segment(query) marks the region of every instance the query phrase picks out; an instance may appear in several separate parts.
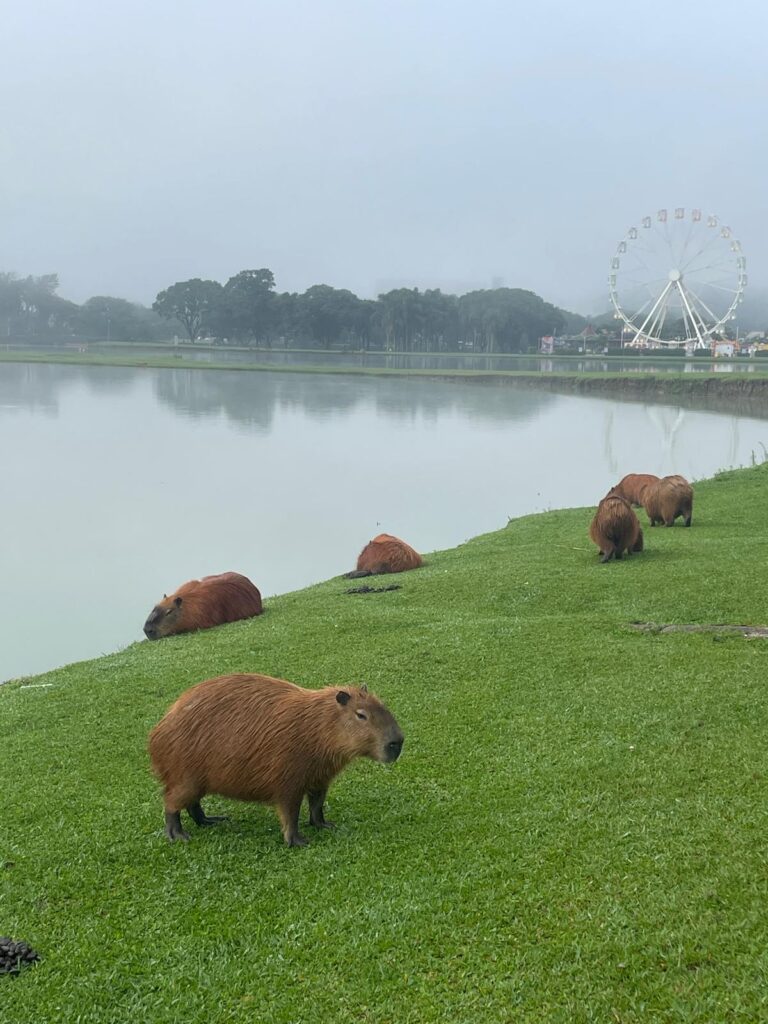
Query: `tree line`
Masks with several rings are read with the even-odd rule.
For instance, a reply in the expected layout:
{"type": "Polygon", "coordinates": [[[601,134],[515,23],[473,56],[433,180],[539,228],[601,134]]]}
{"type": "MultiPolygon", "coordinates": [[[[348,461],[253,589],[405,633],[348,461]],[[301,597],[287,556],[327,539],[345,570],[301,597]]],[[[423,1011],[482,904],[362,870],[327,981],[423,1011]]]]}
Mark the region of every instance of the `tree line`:
{"type": "Polygon", "coordinates": [[[219,344],[297,347],[373,349],[413,352],[427,351],[524,352],[536,348],[541,335],[577,332],[585,326],[586,319],[558,308],[529,290],[512,288],[475,290],[459,296],[436,289],[400,288],[381,293],[376,300],[362,299],[349,290],[318,284],[301,293],[277,292],[271,270],[243,270],[223,284],[212,280],[193,279],[176,283],[159,292],[151,309],[115,297],[99,296],[79,305],[57,296],[58,275],[20,278],[12,274],[0,274],[0,332],[4,321],[8,339],[36,341],[97,340],[146,342],[167,339],[170,326],[191,342],[208,341],[219,344]]]}

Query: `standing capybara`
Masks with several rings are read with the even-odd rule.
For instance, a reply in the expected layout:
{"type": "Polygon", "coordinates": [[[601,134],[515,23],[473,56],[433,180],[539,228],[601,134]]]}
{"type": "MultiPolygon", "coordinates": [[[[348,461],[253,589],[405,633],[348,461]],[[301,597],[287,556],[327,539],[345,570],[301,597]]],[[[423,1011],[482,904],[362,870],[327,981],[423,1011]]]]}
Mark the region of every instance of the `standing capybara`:
{"type": "Polygon", "coordinates": [[[659,481],[659,477],[651,474],[628,474],[622,478],[620,482],[612,488],[611,492],[622,497],[635,507],[640,507],[642,504],[640,497],[642,491],[644,487],[659,481]]]}
{"type": "Polygon", "coordinates": [[[421,567],[423,563],[421,556],[411,547],[400,539],[383,532],[371,540],[360,553],[357,562],[356,570],[347,574],[347,578],[358,578],[371,575],[401,572],[421,567]]]}
{"type": "Polygon", "coordinates": [[[303,846],[308,841],[299,833],[298,816],[304,796],[308,799],[310,824],[318,828],[333,827],[324,817],[323,807],[331,781],[353,759],[364,756],[383,763],[396,761],[403,746],[403,733],[391,712],[364,686],[308,690],[281,679],[255,674],[238,674],[206,680],[183,693],[149,735],[149,748],[153,769],[164,785],[165,831],[169,840],[188,839],[180,823],[180,811],[185,808],[198,826],[205,826],[222,819],[206,817],[199,800],[212,793],[240,800],[275,804],[287,845],[303,846]]]}
{"type": "Polygon", "coordinates": [[[144,632],[149,639],[157,639],[175,634],[210,628],[222,624],[256,616],[263,612],[260,592],[247,577],[233,572],[228,572],[185,582],[174,594],[167,596],[153,608],[144,625],[144,632]]]}
{"type": "Polygon", "coordinates": [[[652,527],[663,522],[665,526],[672,527],[677,517],[683,517],[685,527],[689,527],[692,521],[693,489],[685,478],[677,474],[664,477],[656,483],[644,488],[641,496],[642,502],[652,527]]]}
{"type": "Polygon", "coordinates": [[[611,492],[601,500],[589,528],[590,539],[599,547],[602,563],[608,562],[612,558],[621,559],[625,550],[628,555],[643,550],[643,536],[639,521],[629,502],[620,496],[611,492]]]}

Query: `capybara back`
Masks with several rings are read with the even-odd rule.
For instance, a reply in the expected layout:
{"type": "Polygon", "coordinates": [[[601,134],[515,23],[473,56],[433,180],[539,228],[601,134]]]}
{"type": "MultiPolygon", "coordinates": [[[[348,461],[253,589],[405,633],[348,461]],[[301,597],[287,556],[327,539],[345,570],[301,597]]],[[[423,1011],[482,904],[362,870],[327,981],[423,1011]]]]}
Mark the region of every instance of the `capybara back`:
{"type": "Polygon", "coordinates": [[[652,474],[627,474],[611,491],[626,500],[632,505],[637,507],[641,507],[641,493],[644,487],[659,481],[659,477],[652,474]]]}
{"type": "Polygon", "coordinates": [[[599,548],[602,562],[607,562],[612,558],[621,559],[624,552],[629,554],[643,550],[643,536],[639,521],[629,502],[611,491],[599,504],[589,529],[590,538],[599,548]]]}
{"type": "Polygon", "coordinates": [[[260,592],[247,577],[233,572],[228,572],[188,581],[170,596],[166,596],[155,606],[145,622],[144,631],[148,639],[158,639],[166,636],[203,629],[259,615],[263,611],[260,592]]]}
{"type": "Polygon", "coordinates": [[[414,569],[422,566],[423,562],[421,557],[412,547],[402,540],[394,536],[383,533],[372,539],[364,548],[359,555],[355,572],[348,574],[349,578],[353,578],[376,574],[397,573],[414,569]]]}
{"type": "Polygon", "coordinates": [[[178,814],[185,808],[198,824],[209,824],[199,802],[207,794],[213,793],[240,800],[261,802],[276,805],[288,845],[304,845],[298,829],[298,811],[305,795],[309,802],[311,824],[324,827],[323,805],[330,782],[353,759],[364,756],[380,762],[392,762],[398,758],[404,739],[396,719],[380,700],[363,687],[330,687],[310,691],[284,680],[260,675],[240,674],[206,680],[183,693],[151,733],[149,743],[152,765],[165,790],[166,833],[170,839],[185,838],[178,814]]]}

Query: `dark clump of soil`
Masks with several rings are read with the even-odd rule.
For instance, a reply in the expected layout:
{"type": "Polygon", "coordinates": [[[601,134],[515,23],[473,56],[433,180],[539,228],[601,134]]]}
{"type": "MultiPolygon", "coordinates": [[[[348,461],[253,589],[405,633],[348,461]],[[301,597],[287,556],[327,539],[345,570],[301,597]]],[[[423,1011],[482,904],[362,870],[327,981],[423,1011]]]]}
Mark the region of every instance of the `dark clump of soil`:
{"type": "Polygon", "coordinates": [[[379,593],[398,590],[402,587],[396,584],[391,584],[387,586],[376,588],[365,585],[354,588],[346,589],[345,594],[356,594],[379,593]]]}
{"type": "Polygon", "coordinates": [[[23,967],[40,960],[40,956],[28,943],[21,941],[15,941],[7,937],[0,937],[0,974],[17,974],[23,967]]]}

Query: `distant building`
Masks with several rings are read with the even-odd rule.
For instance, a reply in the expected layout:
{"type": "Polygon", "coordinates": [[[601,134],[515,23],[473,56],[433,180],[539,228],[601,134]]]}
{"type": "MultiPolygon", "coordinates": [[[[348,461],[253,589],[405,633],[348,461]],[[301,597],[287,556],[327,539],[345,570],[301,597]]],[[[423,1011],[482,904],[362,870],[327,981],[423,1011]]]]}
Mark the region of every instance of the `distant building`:
{"type": "Polygon", "coordinates": [[[715,358],[732,358],[738,354],[741,346],[738,341],[732,340],[713,340],[712,345],[712,356],[715,358]]]}

